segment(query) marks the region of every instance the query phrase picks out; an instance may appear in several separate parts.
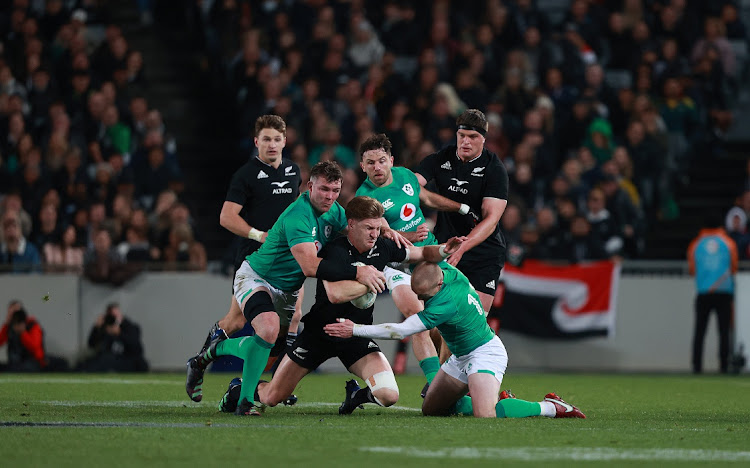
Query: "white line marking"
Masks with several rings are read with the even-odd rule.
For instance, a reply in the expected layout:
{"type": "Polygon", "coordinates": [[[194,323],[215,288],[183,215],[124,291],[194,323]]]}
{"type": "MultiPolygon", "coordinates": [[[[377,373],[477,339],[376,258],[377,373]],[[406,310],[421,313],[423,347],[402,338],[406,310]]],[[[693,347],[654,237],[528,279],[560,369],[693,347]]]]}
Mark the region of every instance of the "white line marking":
{"type": "Polygon", "coordinates": [[[126,379],[113,377],[84,379],[74,378],[59,378],[37,377],[0,377],[0,384],[9,383],[14,383],[59,384],[117,384],[140,385],[184,385],[184,382],[180,382],[176,380],[131,379],[126,379]]]}
{"type": "MultiPolygon", "coordinates": [[[[148,400],[126,401],[84,401],[62,400],[45,400],[37,402],[46,405],[64,407],[124,407],[128,408],[147,407],[178,407],[196,408],[215,407],[219,402],[204,402],[196,403],[188,400],[182,401],[168,401],[148,400]]],[[[321,402],[307,402],[294,405],[294,407],[307,408],[338,407],[341,403],[321,402]]],[[[402,410],[405,411],[421,411],[420,409],[400,406],[393,406],[386,409],[402,410]]],[[[365,408],[375,409],[380,408],[374,405],[367,405],[365,408]]],[[[276,408],[282,408],[285,406],[280,404],[276,408]]]]}
{"type": "Polygon", "coordinates": [[[750,451],[739,451],[691,449],[622,449],[591,447],[577,447],[549,448],[529,447],[507,448],[475,448],[463,447],[436,449],[432,450],[413,447],[379,447],[361,447],[359,451],[376,453],[391,454],[417,458],[485,459],[527,461],[611,461],[615,460],[674,461],[719,461],[742,462],[750,461],[750,451]]]}

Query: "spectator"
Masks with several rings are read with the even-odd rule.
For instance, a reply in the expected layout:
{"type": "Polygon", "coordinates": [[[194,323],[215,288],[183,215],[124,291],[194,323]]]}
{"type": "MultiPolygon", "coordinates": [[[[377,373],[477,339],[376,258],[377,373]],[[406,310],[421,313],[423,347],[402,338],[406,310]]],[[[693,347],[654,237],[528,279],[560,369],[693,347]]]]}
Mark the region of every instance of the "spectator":
{"type": "Polygon", "coordinates": [[[51,241],[46,243],[42,246],[44,258],[44,264],[47,270],[52,271],[64,271],[81,272],[83,267],[84,249],[78,246],[75,226],[71,224],[63,229],[61,237],[59,241],[51,241]]]}
{"type": "Polygon", "coordinates": [[[98,317],[89,335],[88,344],[94,355],[80,364],[79,369],[86,372],[148,372],[148,364],[144,357],[140,326],[131,320],[123,316],[120,307],[117,303],[111,303],[106,307],[106,312],[98,317]]]}
{"type": "Polygon", "coordinates": [[[6,210],[2,216],[2,241],[0,244],[0,265],[3,270],[14,273],[29,272],[38,270],[41,265],[41,259],[37,247],[27,240],[23,235],[21,231],[21,222],[18,212],[6,210]]]}
{"type": "Polygon", "coordinates": [[[169,241],[163,252],[163,260],[173,265],[177,269],[182,269],[202,271],[206,269],[207,263],[205,248],[200,242],[195,241],[192,229],[188,223],[180,223],[172,226],[169,233],[169,241]]]}
{"type": "Polygon", "coordinates": [[[746,213],[742,208],[735,206],[730,209],[725,218],[725,227],[729,236],[735,241],[740,259],[747,259],[750,254],[748,248],[750,245],[750,233],[748,233],[747,225],[748,219],[746,213]]]}
{"type": "Polygon", "coordinates": [[[0,330],[0,346],[7,343],[8,361],[7,366],[4,370],[11,372],[37,372],[43,370],[67,370],[67,364],[63,359],[46,354],[44,346],[44,333],[38,321],[33,317],[28,315],[20,301],[14,300],[9,303],[5,322],[0,330]]]}
{"type": "Polygon", "coordinates": [[[127,267],[112,247],[112,242],[110,233],[105,229],[99,229],[94,236],[94,246],[86,252],[84,259],[84,274],[86,278],[95,283],[108,283],[119,287],[137,273],[137,269],[131,269],[127,267]]]}

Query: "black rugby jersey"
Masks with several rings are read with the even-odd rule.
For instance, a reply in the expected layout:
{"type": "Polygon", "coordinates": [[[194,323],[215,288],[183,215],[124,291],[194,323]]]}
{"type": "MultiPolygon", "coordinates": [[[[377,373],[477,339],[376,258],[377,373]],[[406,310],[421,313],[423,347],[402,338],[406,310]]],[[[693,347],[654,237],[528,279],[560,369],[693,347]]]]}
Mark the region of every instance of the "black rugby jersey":
{"type": "MultiPolygon", "coordinates": [[[[301,180],[299,167],[293,162],[284,158],[276,169],[262,161],[256,156],[252,158],[233,174],[225,200],[239,204],[243,207],[239,214],[250,226],[262,231],[268,231],[284,210],[298,197],[301,180]]],[[[247,255],[258,249],[261,244],[254,240],[243,238],[235,254],[235,265],[240,265],[247,255]]]]}
{"type": "MultiPolygon", "coordinates": [[[[332,259],[343,264],[352,264],[359,262],[373,266],[381,271],[391,262],[401,262],[405,260],[407,251],[405,248],[400,248],[391,240],[379,237],[371,250],[361,253],[351,244],[346,236],[340,236],[324,246],[318,256],[322,258],[332,259]]],[[[359,309],[349,302],[338,304],[332,304],[329,300],[322,280],[318,279],[317,284],[315,303],[307,314],[302,319],[306,326],[312,326],[322,328],[326,324],[335,322],[337,318],[347,318],[358,324],[373,324],[373,306],[366,309],[359,309]]]]}
{"type": "MultiPolygon", "coordinates": [[[[467,205],[481,220],[482,212],[482,201],[486,197],[508,200],[508,176],[506,168],[495,154],[485,149],[478,157],[468,162],[462,162],[456,153],[457,146],[451,145],[426,157],[415,170],[428,181],[435,179],[438,194],[450,199],[467,205]]],[[[468,235],[475,225],[471,216],[452,212],[439,211],[434,234],[440,243],[446,242],[450,237],[468,235]]],[[[485,260],[491,256],[504,256],[505,240],[498,223],[493,233],[484,241],[464,254],[461,261],[475,261],[485,260]]]]}

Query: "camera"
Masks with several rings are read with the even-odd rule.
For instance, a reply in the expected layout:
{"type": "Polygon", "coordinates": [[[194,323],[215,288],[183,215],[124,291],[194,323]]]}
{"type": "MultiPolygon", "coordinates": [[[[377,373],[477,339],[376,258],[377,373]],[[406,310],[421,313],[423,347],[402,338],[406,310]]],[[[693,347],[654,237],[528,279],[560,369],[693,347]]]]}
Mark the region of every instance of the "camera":
{"type": "Polygon", "coordinates": [[[110,326],[115,324],[117,320],[116,316],[113,313],[109,312],[105,315],[104,324],[106,326],[110,326]]]}

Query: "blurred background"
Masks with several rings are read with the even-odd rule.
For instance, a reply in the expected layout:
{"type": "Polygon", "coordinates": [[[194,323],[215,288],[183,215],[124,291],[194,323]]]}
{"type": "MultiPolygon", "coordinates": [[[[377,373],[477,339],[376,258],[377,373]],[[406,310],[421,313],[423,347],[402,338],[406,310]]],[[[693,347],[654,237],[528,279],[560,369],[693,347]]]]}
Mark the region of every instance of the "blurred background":
{"type": "MultiPolygon", "coordinates": [[[[145,353],[155,369],[179,369],[208,326],[227,311],[235,238],[217,220],[232,173],[254,154],[252,126],[257,116],[268,113],[282,115],[288,126],[285,154],[306,172],[318,160],[335,159],[347,170],[340,202],[345,205],[364,177],[355,159],[359,141],[384,131],[394,143],[395,164],[413,168],[423,157],[455,141],[455,117],[468,107],[483,110],[490,124],[485,146],[501,158],[510,174],[509,206],[501,222],[509,245],[509,265],[521,268],[528,259],[566,266],[602,259],[617,265],[610,318],[604,336],[559,341],[508,331],[502,335],[518,364],[529,368],[688,371],[694,290],[685,262],[689,242],[716,217],[736,243],[740,260],[748,260],[750,199],[750,90],[747,27],[750,23],[750,0],[635,0],[329,1],[157,0],[0,0],[0,214],[3,220],[0,304],[19,298],[45,329],[46,348],[73,361],[85,350],[89,327],[113,299],[142,326],[145,353]],[[575,237],[608,247],[589,256],[564,248],[575,237]],[[14,259],[4,253],[22,244],[29,256],[14,259]],[[602,209],[611,215],[602,224],[602,209]]],[[[736,344],[750,339],[750,305],[737,286],[736,344]]],[[[715,366],[714,330],[709,328],[705,367],[715,366]]],[[[386,321],[398,317],[391,301],[377,301],[386,321]]]]}

